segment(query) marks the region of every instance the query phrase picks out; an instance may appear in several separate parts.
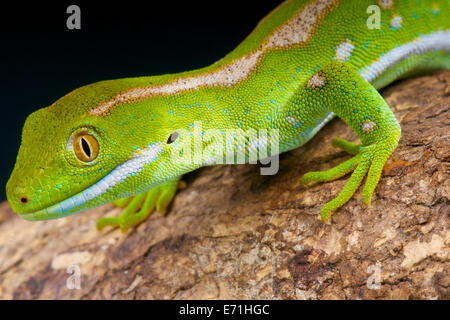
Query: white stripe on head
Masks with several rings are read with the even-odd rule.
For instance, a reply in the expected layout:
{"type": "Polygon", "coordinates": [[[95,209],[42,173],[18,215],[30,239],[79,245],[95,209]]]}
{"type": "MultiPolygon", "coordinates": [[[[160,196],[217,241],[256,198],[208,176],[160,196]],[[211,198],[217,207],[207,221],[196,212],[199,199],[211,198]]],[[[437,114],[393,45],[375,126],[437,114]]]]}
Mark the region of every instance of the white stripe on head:
{"type": "Polygon", "coordinates": [[[297,11],[290,19],[267,36],[260,48],[217,69],[213,71],[203,73],[199,75],[177,78],[167,83],[153,86],[133,88],[119,94],[108,100],[101,103],[96,107],[90,111],[90,115],[101,116],[107,115],[109,111],[117,105],[133,101],[138,101],[155,96],[167,95],[171,95],[204,87],[224,87],[234,85],[246,79],[252,74],[265,52],[272,49],[285,47],[306,42],[312,35],[314,28],[322,17],[328,12],[330,7],[338,1],[336,0],[317,0],[309,3],[297,11]]]}

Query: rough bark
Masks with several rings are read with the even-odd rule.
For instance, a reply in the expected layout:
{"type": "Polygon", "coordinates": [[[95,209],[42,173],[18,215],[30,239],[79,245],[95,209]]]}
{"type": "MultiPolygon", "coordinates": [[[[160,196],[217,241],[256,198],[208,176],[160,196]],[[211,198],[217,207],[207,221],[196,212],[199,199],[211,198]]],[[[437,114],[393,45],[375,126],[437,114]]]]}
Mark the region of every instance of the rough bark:
{"type": "Polygon", "coordinates": [[[450,146],[449,133],[450,71],[405,81],[387,88],[383,93],[402,125],[402,137],[398,147],[387,163],[369,209],[361,202],[361,190],[344,206],[333,215],[331,224],[325,225],[318,218],[319,209],[337,194],[349,177],[307,188],[299,181],[304,172],[328,169],[350,157],[331,146],[331,138],[338,136],[356,141],[356,135],[339,119],[333,120],[306,145],[281,156],[279,173],[274,176],[261,176],[257,165],[220,166],[204,168],[185,177],[189,187],[179,192],[166,218],[156,214],[125,236],[116,230],[98,233],[95,228],[96,219],[106,215],[118,215],[120,210],[108,205],[59,220],[40,222],[27,222],[16,216],[5,202],[0,207],[0,298],[5,299],[154,299],[215,299],[219,298],[262,299],[448,299],[450,290],[449,245],[449,209],[450,187],[449,175],[450,146]],[[81,272],[81,289],[69,290],[66,285],[68,277],[67,267],[78,264],[81,272]],[[377,269],[381,282],[377,289],[377,269]]]}

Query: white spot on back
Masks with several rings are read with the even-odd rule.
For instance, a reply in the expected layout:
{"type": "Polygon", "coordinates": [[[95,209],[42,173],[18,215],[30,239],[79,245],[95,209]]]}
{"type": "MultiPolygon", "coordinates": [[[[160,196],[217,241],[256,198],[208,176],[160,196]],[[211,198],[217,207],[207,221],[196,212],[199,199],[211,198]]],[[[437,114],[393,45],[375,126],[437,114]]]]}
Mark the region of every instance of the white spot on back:
{"type": "Polygon", "coordinates": [[[384,9],[392,9],[393,4],[393,0],[379,0],[378,2],[380,6],[384,9]]]}
{"type": "Polygon", "coordinates": [[[326,80],[322,73],[321,72],[317,72],[309,79],[307,83],[307,87],[311,89],[314,89],[322,87],[326,84],[326,80]]]}
{"type": "Polygon", "coordinates": [[[341,61],[345,62],[346,61],[350,58],[353,50],[354,50],[354,46],[350,40],[346,39],[345,41],[340,44],[336,47],[334,60],[341,61]]]}
{"type": "Polygon", "coordinates": [[[376,125],[377,124],[372,121],[367,119],[367,120],[362,123],[361,125],[361,129],[364,133],[368,133],[371,132],[375,129],[376,125]]]}
{"type": "Polygon", "coordinates": [[[398,15],[394,15],[392,19],[391,18],[390,26],[395,29],[401,28],[402,27],[401,22],[402,24],[402,17],[398,15]]]}
{"type": "Polygon", "coordinates": [[[296,125],[297,123],[297,122],[293,117],[289,116],[288,115],[285,119],[285,120],[293,125],[296,125]]]}

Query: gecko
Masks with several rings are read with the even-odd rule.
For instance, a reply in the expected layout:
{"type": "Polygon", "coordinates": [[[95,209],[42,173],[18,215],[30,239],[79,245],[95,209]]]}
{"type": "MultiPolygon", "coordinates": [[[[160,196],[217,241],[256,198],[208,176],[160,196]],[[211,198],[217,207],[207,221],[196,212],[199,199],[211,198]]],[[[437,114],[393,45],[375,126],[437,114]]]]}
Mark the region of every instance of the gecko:
{"type": "Polygon", "coordinates": [[[124,232],[142,222],[155,210],[164,214],[181,184],[183,175],[201,167],[226,163],[225,158],[237,162],[238,152],[243,156],[238,160],[247,163],[264,154],[274,156],[306,144],[335,115],[345,122],[359,136],[359,142],[351,142],[337,137],[332,140],[332,145],[351,154],[351,158],[328,170],[303,174],[302,181],[305,185],[331,181],[350,174],[348,181],[339,193],[321,208],[320,216],[324,222],[351,198],[362,184],[362,202],[369,207],[384,165],[396,147],[401,135],[399,122],[378,90],[399,79],[450,67],[450,2],[446,0],[289,0],[282,3],[264,18],[240,45],[223,58],[209,66],[180,73],[101,81],[74,90],[52,104],[29,115],[24,125],[21,144],[14,168],[6,187],[7,196],[11,209],[27,220],[43,220],[60,218],[111,202],[124,209],[118,217],[103,217],[97,221],[97,228],[118,227],[124,232]]]}

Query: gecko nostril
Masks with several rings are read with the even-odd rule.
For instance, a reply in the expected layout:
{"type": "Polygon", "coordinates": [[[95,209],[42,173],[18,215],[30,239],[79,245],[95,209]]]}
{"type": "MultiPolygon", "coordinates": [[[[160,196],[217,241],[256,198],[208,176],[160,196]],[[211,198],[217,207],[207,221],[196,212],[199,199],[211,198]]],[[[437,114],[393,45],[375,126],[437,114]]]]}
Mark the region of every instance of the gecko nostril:
{"type": "Polygon", "coordinates": [[[20,201],[23,205],[24,204],[28,203],[29,200],[28,197],[24,196],[20,199],[20,201]]]}

